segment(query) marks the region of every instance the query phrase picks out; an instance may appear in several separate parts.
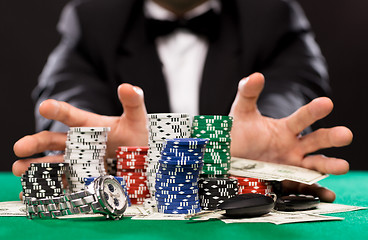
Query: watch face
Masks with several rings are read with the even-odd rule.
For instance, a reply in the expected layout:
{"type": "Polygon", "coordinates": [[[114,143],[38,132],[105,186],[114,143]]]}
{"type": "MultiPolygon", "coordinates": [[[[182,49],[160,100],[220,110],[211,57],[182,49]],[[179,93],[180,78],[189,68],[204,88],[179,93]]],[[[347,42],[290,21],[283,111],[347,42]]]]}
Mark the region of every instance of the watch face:
{"type": "Polygon", "coordinates": [[[102,184],[102,186],[101,197],[109,211],[114,214],[121,214],[125,211],[127,204],[127,199],[122,187],[115,179],[111,178],[105,178],[102,184]]]}

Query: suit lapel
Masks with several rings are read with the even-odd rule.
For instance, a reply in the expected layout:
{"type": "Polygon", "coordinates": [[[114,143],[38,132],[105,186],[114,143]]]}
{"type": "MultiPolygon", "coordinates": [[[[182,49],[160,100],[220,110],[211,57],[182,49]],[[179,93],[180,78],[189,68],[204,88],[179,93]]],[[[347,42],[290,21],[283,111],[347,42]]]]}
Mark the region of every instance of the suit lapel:
{"type": "Polygon", "coordinates": [[[137,14],[131,14],[131,17],[127,24],[129,25],[128,29],[124,32],[119,50],[117,65],[119,78],[124,82],[136,85],[142,88],[145,94],[145,98],[150,100],[145,102],[148,113],[161,112],[169,112],[169,103],[166,85],[162,71],[162,64],[159,58],[154,42],[149,40],[145,28],[145,20],[142,9],[142,2],[141,4],[137,4],[133,10],[137,14]]]}
{"type": "Polygon", "coordinates": [[[232,1],[224,0],[226,1],[222,1],[222,10],[220,22],[220,31],[219,38],[215,41],[210,43],[207,57],[204,69],[200,92],[200,114],[218,114],[227,115],[229,112],[237,91],[238,82],[242,77],[240,69],[240,57],[241,53],[237,25],[237,19],[235,7],[232,1]]]}

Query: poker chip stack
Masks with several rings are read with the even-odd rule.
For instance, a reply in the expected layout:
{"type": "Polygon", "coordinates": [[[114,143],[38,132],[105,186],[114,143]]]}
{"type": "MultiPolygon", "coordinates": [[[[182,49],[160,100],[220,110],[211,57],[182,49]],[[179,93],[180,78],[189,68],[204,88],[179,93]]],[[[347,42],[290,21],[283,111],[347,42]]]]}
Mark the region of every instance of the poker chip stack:
{"type": "Polygon", "coordinates": [[[31,163],[27,171],[21,177],[21,181],[23,192],[23,198],[38,198],[36,199],[45,198],[57,197],[64,193],[63,192],[62,176],[66,169],[67,164],[61,163],[31,163]]]}
{"type": "MultiPolygon", "coordinates": [[[[128,195],[127,189],[126,182],[123,177],[119,177],[115,176],[114,177],[120,184],[122,186],[127,197],[128,202],[128,206],[131,206],[131,202],[128,195]]],[[[85,186],[87,187],[97,178],[95,177],[86,177],[85,179],[84,177],[85,186]]]]}
{"type": "Polygon", "coordinates": [[[97,177],[106,174],[104,166],[104,157],[106,153],[107,144],[106,146],[108,133],[111,129],[107,127],[73,127],[68,130],[67,136],[66,147],[64,157],[64,162],[69,164],[66,174],[69,187],[69,191],[74,192],[80,191],[85,189],[84,180],[85,177],[97,177]]]}
{"type": "Polygon", "coordinates": [[[251,178],[235,176],[230,176],[230,178],[235,179],[237,179],[238,183],[238,194],[252,193],[256,193],[264,195],[267,195],[273,192],[273,183],[275,182],[256,178],[251,178]]]}
{"type": "Polygon", "coordinates": [[[117,170],[116,175],[122,177],[126,181],[127,191],[129,197],[132,204],[143,204],[145,199],[151,197],[147,186],[146,167],[146,163],[148,147],[134,146],[124,147],[126,146],[120,146],[116,152],[117,160],[117,170]]]}
{"type": "Polygon", "coordinates": [[[230,116],[208,115],[201,115],[197,116],[194,116],[192,127],[191,136],[193,138],[205,138],[209,139],[205,152],[203,160],[204,164],[202,172],[203,176],[210,177],[221,177],[226,176],[230,166],[230,161],[231,157],[230,152],[230,146],[231,142],[230,133],[233,121],[233,118],[230,116]]]}
{"type": "Polygon", "coordinates": [[[237,179],[221,178],[200,178],[198,182],[199,193],[200,203],[202,210],[212,210],[217,209],[218,205],[222,203],[227,199],[232,197],[238,194],[238,183],[237,179]]]}
{"type": "Polygon", "coordinates": [[[199,201],[197,184],[200,171],[203,164],[203,153],[207,143],[207,139],[202,139],[185,138],[181,139],[171,139],[167,140],[160,159],[158,171],[156,175],[155,194],[158,212],[169,214],[192,214],[200,211],[201,210],[199,201]]]}
{"type": "Polygon", "coordinates": [[[111,175],[116,176],[117,170],[117,159],[115,158],[107,158],[106,161],[106,171],[108,175],[111,175]]]}
{"type": "Polygon", "coordinates": [[[149,126],[149,147],[147,163],[147,184],[152,197],[154,196],[155,190],[155,179],[158,168],[158,162],[161,156],[161,152],[163,149],[166,139],[181,138],[189,138],[190,136],[191,125],[190,120],[190,115],[183,113],[162,113],[160,114],[148,114],[149,126]]]}

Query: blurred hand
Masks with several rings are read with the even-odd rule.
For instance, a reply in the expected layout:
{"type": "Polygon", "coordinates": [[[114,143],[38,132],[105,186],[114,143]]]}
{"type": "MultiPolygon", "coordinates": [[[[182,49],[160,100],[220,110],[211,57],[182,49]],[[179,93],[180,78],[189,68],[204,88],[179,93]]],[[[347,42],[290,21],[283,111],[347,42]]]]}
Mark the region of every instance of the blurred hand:
{"type": "MultiPolygon", "coordinates": [[[[121,84],[118,89],[118,95],[124,109],[124,113],[120,116],[115,117],[99,115],[76,108],[67,103],[50,99],[41,103],[39,110],[41,115],[48,119],[59,121],[70,127],[110,127],[111,129],[108,135],[108,140],[107,144],[108,148],[107,157],[115,157],[115,151],[118,146],[146,146],[148,142],[147,113],[144,103],[143,91],[139,88],[128,84],[121,84]]],[[[44,131],[32,135],[23,137],[14,144],[14,153],[19,157],[25,158],[46,151],[64,151],[66,146],[65,142],[67,138],[66,133],[44,131]]],[[[38,162],[63,162],[63,155],[56,155],[54,156],[47,156],[40,158],[33,158],[18,160],[13,165],[13,171],[14,175],[19,176],[27,170],[31,163],[38,162]]]]}
{"type": "MultiPolygon", "coordinates": [[[[326,157],[322,155],[308,155],[314,152],[321,149],[333,147],[339,147],[347,145],[352,141],[352,132],[346,127],[337,127],[326,129],[319,129],[304,136],[299,135],[301,132],[315,122],[325,117],[332,111],[333,103],[329,98],[323,97],[315,99],[289,116],[281,119],[275,119],[262,116],[257,107],[257,100],[264,86],[264,79],[263,75],[259,73],[255,73],[239,82],[238,92],[231,109],[230,115],[234,117],[233,127],[231,133],[232,138],[231,151],[232,156],[298,166],[319,171],[323,173],[332,174],[345,174],[349,169],[349,165],[346,161],[342,159],[326,157]]],[[[316,185],[308,186],[294,183],[290,183],[285,185],[285,189],[313,193],[320,197],[324,201],[332,202],[335,198],[335,194],[329,190],[316,185]]]]}

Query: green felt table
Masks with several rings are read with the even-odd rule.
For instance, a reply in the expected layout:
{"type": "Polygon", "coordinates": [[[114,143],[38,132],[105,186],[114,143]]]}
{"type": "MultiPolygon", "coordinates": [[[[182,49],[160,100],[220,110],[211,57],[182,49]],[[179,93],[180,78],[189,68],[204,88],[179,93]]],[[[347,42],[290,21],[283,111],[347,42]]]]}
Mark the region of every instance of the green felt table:
{"type": "MultiPolygon", "coordinates": [[[[148,240],[161,239],[212,239],[266,239],[270,240],[287,239],[368,239],[368,210],[361,210],[352,212],[329,214],[333,216],[344,217],[343,221],[299,223],[280,225],[275,225],[268,223],[248,223],[226,224],[218,220],[203,222],[175,221],[164,221],[132,220],[126,217],[119,221],[111,221],[90,218],[84,219],[30,220],[25,217],[0,217],[0,239],[21,239],[25,240],[32,239],[50,239],[54,240],[61,239],[143,239],[148,240]]],[[[358,171],[353,171],[343,176],[331,176],[321,181],[321,184],[328,187],[337,193],[336,203],[361,206],[368,206],[368,172],[358,171]]],[[[14,176],[10,173],[0,173],[1,190],[0,201],[16,201],[21,188],[19,178],[14,176]]]]}

